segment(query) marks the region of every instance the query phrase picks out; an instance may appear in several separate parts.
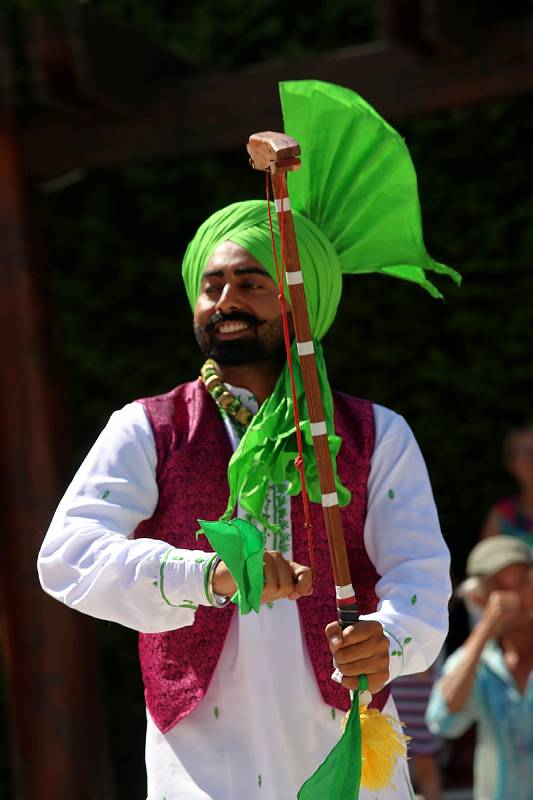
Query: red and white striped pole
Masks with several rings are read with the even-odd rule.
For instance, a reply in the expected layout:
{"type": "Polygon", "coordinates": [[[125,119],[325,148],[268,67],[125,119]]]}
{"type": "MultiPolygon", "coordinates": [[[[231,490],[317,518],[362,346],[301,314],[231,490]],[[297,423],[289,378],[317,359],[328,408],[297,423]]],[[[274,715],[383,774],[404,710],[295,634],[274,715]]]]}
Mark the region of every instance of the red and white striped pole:
{"type": "Polygon", "coordinates": [[[263,132],[251,136],[247,147],[252,167],[270,173],[282,241],[286,279],[288,285],[296,340],[308,409],[321,494],[321,499],[331,558],[336,590],[336,600],[341,627],[345,627],[356,622],[358,618],[355,593],[351,578],[326,427],[303,279],[287,186],[286,173],[300,167],[300,148],[296,140],[281,133],[263,132]]]}

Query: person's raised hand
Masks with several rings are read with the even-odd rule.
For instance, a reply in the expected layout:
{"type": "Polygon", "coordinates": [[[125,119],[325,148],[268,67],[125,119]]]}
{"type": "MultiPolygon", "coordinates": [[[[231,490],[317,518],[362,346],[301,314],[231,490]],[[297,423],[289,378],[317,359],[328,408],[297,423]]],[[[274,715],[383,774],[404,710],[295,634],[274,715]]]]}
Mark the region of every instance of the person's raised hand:
{"type": "Polygon", "coordinates": [[[382,626],[377,621],[360,621],[342,630],[338,622],[334,622],[327,625],[325,631],[334,660],[335,665],[342,674],[342,685],[349,689],[354,690],[358,687],[358,679],[360,675],[366,675],[368,680],[368,689],[373,694],[382,689],[389,677],[389,641],[385,635],[382,626]]]}
{"type": "Polygon", "coordinates": [[[480,624],[480,626],[483,630],[487,639],[498,636],[513,624],[521,608],[521,601],[519,593],[512,591],[493,591],[489,595],[480,624]]]}

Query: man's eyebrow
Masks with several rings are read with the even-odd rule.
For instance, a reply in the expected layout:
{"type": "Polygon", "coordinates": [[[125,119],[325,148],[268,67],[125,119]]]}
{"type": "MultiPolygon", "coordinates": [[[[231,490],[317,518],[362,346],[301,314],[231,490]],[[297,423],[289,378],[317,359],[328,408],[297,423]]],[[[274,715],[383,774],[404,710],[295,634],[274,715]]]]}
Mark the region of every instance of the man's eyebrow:
{"type": "MultiPolygon", "coordinates": [[[[265,277],[270,277],[269,273],[265,270],[259,267],[253,266],[245,267],[235,268],[234,275],[239,276],[249,274],[258,274],[265,277]]],[[[221,278],[225,276],[223,270],[218,270],[214,269],[212,270],[206,270],[203,275],[203,278],[219,277],[221,278]]]]}
{"type": "Polygon", "coordinates": [[[237,268],[233,271],[235,275],[252,274],[258,274],[263,276],[270,277],[268,272],[262,268],[254,266],[237,268]]]}
{"type": "Polygon", "coordinates": [[[202,278],[219,277],[223,277],[224,274],[222,270],[207,270],[203,273],[202,278]]]}

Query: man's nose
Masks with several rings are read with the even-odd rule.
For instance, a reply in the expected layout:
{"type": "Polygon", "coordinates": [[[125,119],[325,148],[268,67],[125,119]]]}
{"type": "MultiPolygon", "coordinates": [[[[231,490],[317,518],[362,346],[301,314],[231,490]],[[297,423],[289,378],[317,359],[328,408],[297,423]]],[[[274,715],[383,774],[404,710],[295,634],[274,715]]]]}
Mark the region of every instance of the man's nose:
{"type": "Polygon", "coordinates": [[[216,310],[224,313],[228,313],[242,308],[242,304],[240,301],[240,296],[238,290],[227,282],[224,287],[220,295],[216,304],[216,310]]]}

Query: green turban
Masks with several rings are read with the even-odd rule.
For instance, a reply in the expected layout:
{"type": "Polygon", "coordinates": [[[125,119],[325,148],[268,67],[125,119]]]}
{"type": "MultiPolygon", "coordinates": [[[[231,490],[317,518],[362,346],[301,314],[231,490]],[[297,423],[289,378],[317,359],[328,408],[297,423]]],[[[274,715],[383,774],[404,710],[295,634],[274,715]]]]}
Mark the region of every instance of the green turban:
{"type": "MultiPolygon", "coordinates": [[[[232,204],[215,213],[204,222],[187,249],[183,264],[183,277],[190,304],[193,309],[199,294],[203,272],[214,250],[225,241],[231,241],[247,250],[267,269],[273,280],[277,282],[266,200],[252,200],[232,204]]],[[[339,260],[332,245],[316,225],[308,218],[297,212],[293,212],[293,216],[305,286],[309,314],[313,335],[318,339],[322,339],[334,320],[342,289],[342,278],[339,260]]],[[[276,226],[274,230],[277,252],[281,251],[279,233],[276,226]]],[[[274,220],[276,212],[272,203],[271,213],[274,220]]]]}
{"type": "MultiPolygon", "coordinates": [[[[357,94],[342,87],[317,81],[292,81],[279,84],[286,132],[301,144],[301,168],[288,176],[290,197],[316,354],[331,452],[334,460],[341,444],[333,426],[333,403],[320,342],[335,318],[342,288],[342,274],[377,272],[417,283],[435,297],[442,295],[427,278],[426,270],[447,274],[459,283],[459,273],[430,258],[424,246],[415,170],[403,138],[357,94]]],[[[262,510],[269,483],[288,482],[288,493],[295,495],[302,489],[294,462],[297,452],[288,370],[284,367],[272,395],[262,405],[242,439],[228,466],[230,497],[226,518],[232,514],[237,502],[256,519],[262,520],[262,510]]],[[[183,263],[183,277],[191,308],[196,304],[205,267],[217,245],[229,240],[249,251],[276,280],[266,200],[237,202],[213,214],[202,224],[187,249],[183,263]]],[[[321,502],[311,433],[296,350],[293,345],[299,408],[301,416],[308,490],[311,501],[321,502]]],[[[340,505],[348,504],[351,495],[341,484],[335,472],[340,505]]],[[[276,247],[280,253],[279,232],[275,226],[276,247]]]]}

